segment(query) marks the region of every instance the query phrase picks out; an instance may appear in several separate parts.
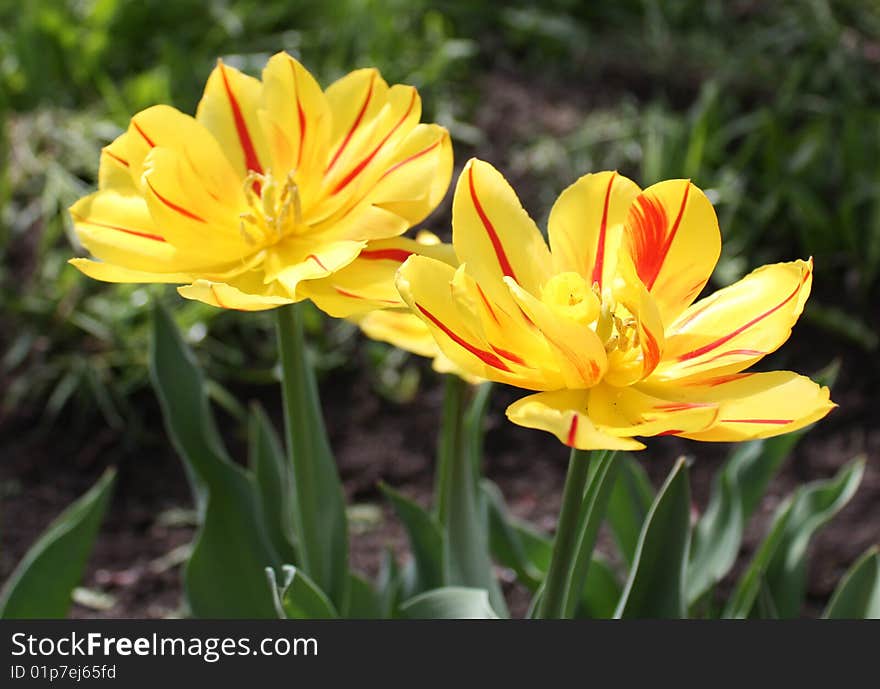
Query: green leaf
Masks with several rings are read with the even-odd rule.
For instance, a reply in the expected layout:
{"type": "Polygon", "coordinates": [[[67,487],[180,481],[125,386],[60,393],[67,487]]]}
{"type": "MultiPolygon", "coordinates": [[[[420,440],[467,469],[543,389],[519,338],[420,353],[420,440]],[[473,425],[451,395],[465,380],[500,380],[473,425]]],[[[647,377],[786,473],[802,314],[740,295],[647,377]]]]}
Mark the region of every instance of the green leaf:
{"type": "Polygon", "coordinates": [[[511,569],[516,573],[518,580],[533,592],[537,590],[549,566],[552,547],[550,540],[536,532],[531,526],[509,515],[502,494],[496,485],[488,480],[483,480],[480,486],[483,497],[489,513],[490,543],[491,552],[500,565],[511,569]]]}
{"type": "Polygon", "coordinates": [[[414,575],[411,581],[407,582],[405,595],[409,596],[443,586],[444,578],[443,554],[444,548],[442,531],[436,520],[432,515],[415,503],[385,484],[380,484],[380,488],[392,506],[407,532],[413,557],[414,575]]]}
{"type": "Polygon", "coordinates": [[[653,502],[641,531],[629,577],[615,614],[615,618],[669,618],[678,619],[686,616],[684,587],[690,537],[690,488],[685,460],[680,458],[653,502]]]}
{"type": "Polygon", "coordinates": [[[407,601],[400,607],[405,616],[411,619],[498,619],[489,601],[486,590],[461,587],[444,587],[423,593],[407,601]]]}
{"type": "Polygon", "coordinates": [[[293,478],[293,510],[298,560],[303,571],[309,574],[340,608],[344,608],[349,586],[347,522],[343,489],[327,436],[313,368],[309,361],[304,339],[302,303],[276,308],[279,351],[282,368],[282,383],[285,414],[287,448],[290,456],[293,478]]]}
{"type": "Polygon", "coordinates": [[[880,550],[876,545],[867,550],[845,574],[831,598],[823,616],[827,619],[880,619],[880,550]]]}
{"type": "Polygon", "coordinates": [[[693,604],[713,585],[722,579],[733,566],[740,548],[745,525],[758,506],[768,486],[797,443],[810,427],[769,439],[739,443],[713,481],[712,492],[705,511],[695,528],[688,571],[687,594],[689,604],[693,604]]]}
{"type": "Polygon", "coordinates": [[[397,609],[402,586],[401,573],[392,550],[389,548],[385,551],[377,582],[377,595],[380,608],[380,619],[396,617],[397,609]]]}
{"type": "Polygon", "coordinates": [[[609,499],[606,515],[613,534],[621,554],[627,564],[632,564],[634,558],[640,531],[654,499],[654,492],[646,473],[638,461],[628,455],[624,455],[617,460],[620,464],[618,476],[609,499]]]}
{"type": "Polygon", "coordinates": [[[768,587],[780,617],[789,618],[799,616],[806,590],[807,572],[807,547],[813,535],[845,506],[857,489],[864,471],[864,459],[860,458],[850,463],[830,481],[816,482],[813,490],[802,489],[797,492],[791,508],[791,517],[784,528],[781,542],[768,565],[765,576],[768,587]]]}
{"type": "Polygon", "coordinates": [[[622,586],[610,564],[600,553],[594,553],[587,574],[575,616],[579,618],[608,619],[613,617],[618,603],[622,594],[622,586]]]}
{"type": "Polygon", "coordinates": [[[184,570],[184,588],[192,614],[197,617],[250,618],[274,616],[274,605],[265,585],[264,569],[281,563],[266,533],[252,477],[229,459],[220,439],[208,402],[202,375],[189,348],[185,345],[168,313],[157,305],[154,314],[151,348],[151,375],[159,397],[167,430],[186,467],[191,479],[199,508],[201,525],[192,554],[184,570]]]}
{"type": "Polygon", "coordinates": [[[73,503],[46,529],[20,562],[7,581],[0,596],[0,619],[63,618],[67,616],[71,603],[72,591],[79,585],[98,530],[110,499],[115,478],[115,469],[108,469],[91,489],[73,503]]]}
{"type": "Polygon", "coordinates": [[[275,550],[283,561],[296,562],[293,533],[292,514],[292,479],[283,449],[270,421],[263,410],[258,404],[253,404],[251,410],[249,428],[249,453],[250,469],[253,476],[262,521],[267,534],[275,550]]]}
{"type": "Polygon", "coordinates": [[[352,572],[349,590],[348,606],[343,617],[350,619],[380,619],[387,616],[384,612],[383,598],[373,588],[370,583],[360,576],[352,572]]]}
{"type": "Polygon", "coordinates": [[[832,479],[813,482],[801,487],[778,508],[770,529],[748,567],[738,582],[722,614],[726,618],[747,618],[752,612],[762,587],[766,586],[779,616],[785,618],[797,616],[803,599],[806,576],[805,558],[807,546],[812,535],[848,501],[860,481],[864,465],[861,459],[851,463],[832,479]]]}
{"type": "Polygon", "coordinates": [[[299,569],[290,565],[285,565],[283,569],[285,577],[282,586],[277,586],[274,570],[267,567],[266,572],[279,616],[286,619],[336,619],[338,615],[332,603],[324,592],[309,578],[299,569]]]}

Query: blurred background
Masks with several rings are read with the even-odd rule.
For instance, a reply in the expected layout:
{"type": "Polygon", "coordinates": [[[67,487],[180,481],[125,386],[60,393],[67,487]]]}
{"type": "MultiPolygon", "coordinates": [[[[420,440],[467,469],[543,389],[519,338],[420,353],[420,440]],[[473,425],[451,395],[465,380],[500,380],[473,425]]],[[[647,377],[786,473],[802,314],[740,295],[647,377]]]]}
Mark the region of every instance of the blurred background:
{"type": "MultiPolygon", "coordinates": [[[[805,440],[776,487],[779,496],[803,480],[825,477],[859,451],[868,453],[868,471],[858,495],[815,546],[821,555],[811,577],[811,595],[820,602],[846,566],[880,534],[880,433],[875,400],[880,378],[880,4],[867,0],[764,2],[744,0],[622,0],[612,3],[545,0],[541,3],[404,0],[203,0],[0,0],[0,420],[1,580],[44,526],[109,463],[121,465],[120,485],[106,537],[98,544],[80,614],[173,615],[179,596],[175,550],[189,543],[192,521],[184,475],[166,441],[146,371],[150,298],[167,301],[212,378],[212,397],[230,420],[240,419],[249,398],[260,399],[275,416],[275,345],[270,316],[243,317],[179,299],[172,288],[106,285],[88,280],[65,263],[78,249],[65,208],[95,187],[99,149],[125,128],[132,113],[158,102],[192,113],[217,57],[256,76],[270,54],[287,49],[326,85],[351,69],[374,64],[389,83],[404,82],[420,88],[426,121],[438,121],[452,132],[458,168],[473,154],[488,160],[504,172],[542,227],[557,193],[585,172],[616,168],[644,186],[664,178],[689,177],[711,197],[719,216],[725,248],[711,287],[723,287],[762,263],[814,256],[816,267],[813,297],[789,344],[766,364],[812,374],[832,363],[839,367],[833,397],[841,406],[805,440]]],[[[354,560],[370,571],[385,542],[399,543],[399,530],[380,505],[374,483],[381,477],[424,500],[429,494],[440,386],[425,363],[379,343],[364,342],[349,323],[327,321],[314,311],[309,323],[330,429],[359,529],[354,560]]],[[[517,513],[547,529],[557,508],[565,453],[551,437],[509,426],[501,412],[514,393],[498,390],[487,443],[487,473],[501,485],[517,513]]],[[[680,451],[695,456],[695,493],[699,504],[723,452],[666,438],[651,453],[649,472],[660,478],[680,451]]],[[[424,225],[448,238],[449,199],[424,225]]]]}

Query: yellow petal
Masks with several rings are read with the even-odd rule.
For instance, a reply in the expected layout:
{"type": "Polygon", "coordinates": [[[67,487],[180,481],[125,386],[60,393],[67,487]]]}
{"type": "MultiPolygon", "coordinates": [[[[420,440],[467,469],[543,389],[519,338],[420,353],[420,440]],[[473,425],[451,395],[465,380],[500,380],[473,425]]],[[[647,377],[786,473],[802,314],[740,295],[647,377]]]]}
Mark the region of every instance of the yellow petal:
{"type": "Polygon", "coordinates": [[[285,179],[289,171],[296,171],[296,180],[303,207],[307,211],[313,204],[321,182],[326,164],[326,155],[331,124],[330,107],[317,81],[299,62],[286,53],[278,53],[269,60],[263,72],[264,131],[272,154],[273,172],[277,179],[285,179]]]}
{"type": "Polygon", "coordinates": [[[622,224],[633,201],[640,192],[639,187],[629,179],[615,172],[601,172],[583,176],[563,192],[552,207],[548,222],[548,231],[554,269],[557,273],[571,271],[580,273],[590,285],[597,283],[601,287],[609,283],[616,266],[616,258],[612,246],[612,239],[620,234],[613,231],[622,224]]]}
{"type": "Polygon", "coordinates": [[[385,166],[374,187],[367,195],[368,201],[405,218],[411,226],[419,223],[440,203],[447,192],[451,178],[453,165],[452,147],[448,132],[442,127],[432,124],[419,124],[396,149],[394,155],[385,162],[385,166]]]}
{"type": "Polygon", "coordinates": [[[643,386],[647,392],[678,402],[718,403],[720,407],[717,423],[705,432],[681,434],[694,440],[731,442],[776,436],[799,429],[822,418],[836,406],[830,399],[828,387],[821,387],[808,378],[788,371],[777,371],[764,373],[737,373],[686,385],[660,384],[643,386]]]}
{"type": "Polygon", "coordinates": [[[670,180],[655,184],[645,190],[634,200],[624,224],[623,249],[630,254],[640,279],[657,302],[664,324],[669,324],[691,304],[708,280],[718,260],[721,244],[717,218],[711,203],[702,191],[686,180],[670,180]]]}
{"type": "Polygon", "coordinates": [[[245,311],[258,311],[270,309],[286,304],[293,303],[293,299],[272,294],[249,293],[230,284],[200,279],[191,284],[179,287],[177,292],[183,297],[221,308],[245,311]]]}
{"type": "Polygon", "coordinates": [[[364,152],[368,149],[374,129],[377,124],[376,118],[386,105],[388,100],[388,86],[377,70],[370,68],[352,71],[329,86],[325,93],[332,115],[332,128],[329,148],[330,154],[326,163],[325,176],[338,178],[341,170],[351,170],[363,157],[364,152]]]}
{"type": "Polygon", "coordinates": [[[78,239],[91,254],[103,261],[136,270],[157,272],[181,270],[177,249],[169,244],[156,226],[144,200],[137,196],[120,194],[114,190],[103,190],[85,197],[76,202],[70,209],[78,239]]]}
{"type": "Polygon", "coordinates": [[[229,207],[217,200],[207,187],[203,185],[203,179],[188,164],[184,154],[172,148],[153,148],[145,160],[144,182],[146,187],[145,196],[152,216],[168,241],[183,251],[193,252],[200,251],[214,262],[221,263],[250,255],[257,249],[242,233],[238,214],[230,211],[229,207]]]}
{"type": "Polygon", "coordinates": [[[522,207],[514,191],[500,173],[488,163],[473,159],[467,163],[458,180],[453,200],[453,243],[460,262],[468,265],[468,271],[492,299],[501,303],[511,303],[501,278],[507,276],[513,278],[518,284],[532,294],[539,294],[541,286],[551,273],[551,264],[549,250],[538,228],[522,207]]]}
{"type": "Polygon", "coordinates": [[[139,271],[104,262],[100,262],[82,258],[75,258],[67,261],[87,276],[100,281],[115,283],[174,283],[179,284],[189,282],[194,279],[192,275],[187,273],[170,273],[139,271]]]}
{"type": "Polygon", "coordinates": [[[261,82],[218,60],[218,64],[212,72],[206,84],[203,96],[197,108],[196,118],[215,138],[239,177],[243,179],[250,170],[261,174],[268,170],[271,158],[258,114],[261,103],[261,82]]]}
{"type": "Polygon", "coordinates": [[[652,376],[657,380],[696,379],[741,371],[786,342],[809,296],[812,280],[812,260],[762,266],[737,282],[696,303],[684,312],[668,329],[663,361],[652,376]]]}
{"type": "Polygon", "coordinates": [[[666,435],[701,432],[711,427],[718,420],[719,404],[710,402],[690,403],[674,402],[647,393],[637,387],[614,387],[610,385],[601,384],[591,389],[588,404],[588,414],[595,424],[609,434],[621,437],[666,435]]]}
{"type": "Polygon", "coordinates": [[[496,353],[481,335],[482,326],[478,319],[465,307],[460,306],[453,297],[451,285],[455,275],[455,269],[443,262],[421,256],[412,256],[402,265],[397,274],[396,284],[401,296],[413,312],[423,320],[430,330],[442,351],[457,367],[470,374],[481,378],[523,385],[525,377],[520,366],[496,353]]]}
{"type": "Polygon", "coordinates": [[[546,338],[556,355],[556,359],[563,376],[565,386],[571,388],[586,388],[596,384],[601,378],[607,367],[607,359],[604,347],[593,329],[587,326],[558,315],[538,299],[523,289],[510,278],[504,278],[505,282],[518,306],[523,310],[533,324],[546,338]]]}
{"type": "Polygon", "coordinates": [[[347,266],[354,260],[365,246],[367,242],[340,241],[318,244],[308,239],[290,238],[279,243],[268,250],[264,266],[266,284],[277,280],[291,297],[298,299],[305,298],[299,285],[304,281],[309,281],[324,278],[347,266]]]}
{"type": "MultiPolygon", "coordinates": [[[[403,237],[370,242],[350,264],[323,279],[312,280],[300,286],[301,292],[309,298],[322,310],[332,316],[345,318],[374,309],[401,308],[405,306],[395,285],[396,272],[402,263],[413,254],[425,255],[454,266],[455,261],[454,252],[450,244],[428,244],[403,237]]],[[[425,327],[425,334],[430,336],[425,327]]]]}
{"type": "Polygon", "coordinates": [[[98,185],[100,190],[112,190],[125,194],[133,194],[137,193],[138,188],[131,172],[127,142],[130,136],[128,132],[124,132],[113,141],[102,149],[99,166],[98,185]]]}
{"type": "Polygon", "coordinates": [[[325,180],[326,191],[331,197],[345,195],[357,198],[363,195],[364,190],[373,186],[394,155],[397,148],[406,138],[417,124],[421,115],[421,103],[416,89],[410,86],[396,85],[388,89],[385,95],[386,101],[375,116],[374,121],[361,121],[358,131],[354,131],[342,157],[329,168],[325,180]]]}
{"type": "Polygon", "coordinates": [[[147,157],[154,148],[164,148],[176,151],[193,175],[199,179],[199,183],[214,199],[216,204],[226,206],[236,211],[243,205],[244,198],[241,180],[228,161],[218,142],[206,128],[192,117],[166,105],[157,105],[140,112],[131,119],[128,131],[125,136],[125,151],[131,175],[141,192],[146,190],[142,179],[147,157]]]}
{"type": "Polygon", "coordinates": [[[353,319],[367,336],[378,341],[386,342],[406,351],[428,358],[433,358],[440,353],[438,346],[428,328],[421,319],[411,312],[395,309],[381,309],[371,311],[353,319]]]}
{"type": "Polygon", "coordinates": [[[645,449],[643,444],[629,437],[619,437],[611,434],[596,426],[587,414],[587,404],[590,394],[589,390],[562,390],[534,394],[519,400],[508,407],[506,414],[511,421],[518,425],[550,432],[566,445],[583,450],[607,449],[612,450],[636,450],[645,449]]]}

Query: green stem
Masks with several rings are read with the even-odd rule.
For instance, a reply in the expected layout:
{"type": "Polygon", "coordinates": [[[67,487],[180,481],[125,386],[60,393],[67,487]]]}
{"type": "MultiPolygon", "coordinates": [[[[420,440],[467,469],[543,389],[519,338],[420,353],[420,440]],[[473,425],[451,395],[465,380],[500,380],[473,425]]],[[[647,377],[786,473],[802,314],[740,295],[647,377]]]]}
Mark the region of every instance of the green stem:
{"type": "Polygon", "coordinates": [[[563,491],[562,504],[554,542],[550,566],[545,580],[542,600],[540,604],[540,617],[546,619],[559,619],[564,618],[567,589],[573,562],[578,550],[578,524],[590,467],[590,453],[572,448],[563,491]]]}
{"type": "Polygon", "coordinates": [[[445,376],[443,412],[435,481],[435,513],[441,525],[448,525],[450,497],[455,477],[456,464],[464,452],[463,431],[465,402],[468,394],[468,385],[458,376],[450,374],[445,376]]]}
{"type": "Polygon", "coordinates": [[[327,437],[314,372],[307,360],[301,304],[294,304],[275,309],[277,321],[279,355],[282,372],[282,386],[286,444],[293,479],[292,486],[293,521],[299,559],[298,564],[339,606],[347,594],[347,529],[342,487],[327,437]]]}

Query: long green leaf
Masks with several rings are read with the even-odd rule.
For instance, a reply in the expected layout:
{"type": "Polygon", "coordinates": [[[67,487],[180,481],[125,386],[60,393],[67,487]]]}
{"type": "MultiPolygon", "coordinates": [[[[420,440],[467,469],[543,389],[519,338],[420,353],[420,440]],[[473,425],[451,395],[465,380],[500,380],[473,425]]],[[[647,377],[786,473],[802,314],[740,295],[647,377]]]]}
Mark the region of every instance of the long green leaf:
{"type": "Polygon", "coordinates": [[[274,616],[274,604],[265,584],[264,568],[281,564],[266,532],[252,477],[229,459],[220,439],[209,407],[202,375],[189,348],[185,345],[168,313],[158,305],[154,310],[153,331],[151,346],[151,375],[159,397],[168,433],[187,467],[200,508],[201,525],[192,554],[185,568],[184,586],[191,613],[198,617],[252,618],[274,616]]]}
{"type": "Polygon", "coordinates": [[[637,547],[640,531],[654,499],[654,492],[646,473],[638,461],[629,455],[623,455],[616,460],[620,463],[618,475],[607,506],[607,518],[620,552],[627,564],[632,564],[637,547]]]}
{"type": "Polygon", "coordinates": [[[724,618],[746,618],[752,613],[761,590],[765,585],[779,616],[785,618],[797,616],[803,599],[806,577],[805,557],[808,543],[815,531],[830,519],[849,499],[859,483],[863,469],[863,461],[857,460],[844,467],[839,474],[830,480],[816,481],[801,487],[778,508],[769,532],[738,582],[722,613],[724,618]]]}
{"type": "Polygon", "coordinates": [[[343,489],[327,436],[314,371],[309,361],[304,339],[302,303],[276,308],[279,350],[282,367],[282,382],[285,411],[287,449],[290,455],[293,478],[293,512],[298,556],[301,567],[330,597],[339,608],[345,609],[349,586],[348,555],[348,533],[343,489]]]}
{"type": "Polygon", "coordinates": [[[115,477],[115,469],[108,469],[91,489],[69,506],[44,532],[26,554],[7,581],[0,596],[0,618],[10,619],[65,618],[70,608],[72,591],[80,582],[97,533],[111,495],[115,477]]]}
{"type": "Polygon", "coordinates": [[[615,618],[682,618],[686,615],[684,587],[690,537],[690,489],[686,465],[683,457],[676,464],[653,503],[641,531],[628,580],[615,614],[615,618]]]}
{"type": "Polygon", "coordinates": [[[413,559],[413,576],[411,581],[406,582],[405,596],[411,596],[428,590],[442,587],[444,583],[444,570],[443,557],[444,547],[442,530],[434,517],[414,502],[385,484],[380,484],[380,489],[388,499],[407,532],[413,559]]]}
{"type": "Polygon", "coordinates": [[[880,619],[880,550],[876,545],[867,550],[845,574],[831,598],[823,616],[827,619],[880,619]]]}
{"type": "Polygon", "coordinates": [[[405,602],[401,607],[402,612],[410,619],[497,619],[497,615],[490,604],[486,590],[458,587],[444,587],[421,594],[405,602]]]}
{"type": "Polygon", "coordinates": [[[255,485],[262,520],[268,536],[275,550],[283,561],[296,562],[292,518],[292,478],[283,449],[268,417],[258,404],[254,404],[251,409],[249,424],[249,462],[255,485]]]}
{"type": "Polygon", "coordinates": [[[831,480],[817,483],[814,490],[800,490],[796,496],[791,509],[791,517],[785,527],[780,545],[769,562],[765,577],[769,591],[781,618],[795,617],[800,613],[806,589],[807,577],[807,548],[813,535],[844,507],[856,491],[864,472],[864,459],[860,458],[850,463],[831,480]]]}

